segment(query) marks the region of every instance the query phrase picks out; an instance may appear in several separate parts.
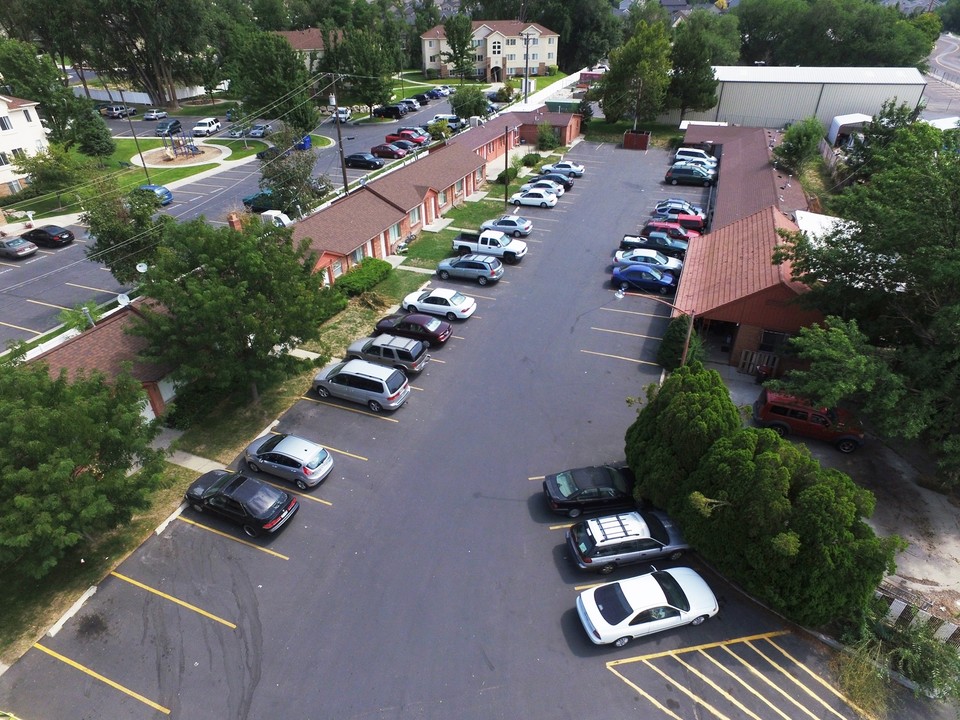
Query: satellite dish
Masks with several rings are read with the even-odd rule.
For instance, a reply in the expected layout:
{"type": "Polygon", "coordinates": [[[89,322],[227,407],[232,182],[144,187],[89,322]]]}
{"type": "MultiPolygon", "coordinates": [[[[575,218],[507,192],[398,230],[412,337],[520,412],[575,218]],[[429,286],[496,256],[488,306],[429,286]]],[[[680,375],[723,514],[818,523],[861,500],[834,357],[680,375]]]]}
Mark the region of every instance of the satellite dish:
{"type": "Polygon", "coordinates": [[[126,306],[130,304],[131,300],[129,296],[124,293],[122,293],[117,296],[117,301],[120,306],[126,306]]]}
{"type": "Polygon", "coordinates": [[[148,265],[144,262],[139,262],[135,267],[138,272],[142,274],[142,273],[146,273],[148,269],[148,265]]]}

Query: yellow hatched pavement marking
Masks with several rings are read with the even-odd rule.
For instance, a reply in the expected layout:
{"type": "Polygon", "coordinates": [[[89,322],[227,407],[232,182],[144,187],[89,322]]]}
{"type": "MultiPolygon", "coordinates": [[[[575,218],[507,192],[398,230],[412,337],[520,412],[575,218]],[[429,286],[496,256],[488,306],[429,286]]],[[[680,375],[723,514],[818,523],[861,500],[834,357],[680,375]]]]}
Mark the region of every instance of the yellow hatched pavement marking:
{"type": "Polygon", "coordinates": [[[799,661],[783,648],[771,640],[767,641],[776,648],[786,657],[798,667],[802,670],[854,710],[864,717],[869,717],[870,714],[860,708],[838,690],[824,680],[818,675],[804,664],[799,661]]]}
{"type": "Polygon", "coordinates": [[[699,653],[708,660],[747,690],[751,692],[772,710],[782,717],[785,720],[790,720],[790,718],[766,698],[755,690],[747,682],[737,675],[733,673],[730,669],[723,665],[711,655],[700,649],[699,653]]]}
{"type": "Polygon", "coordinates": [[[139,588],[163,598],[174,603],[233,629],[237,627],[234,623],[227,621],[200,608],[142,583],[112,570],[110,574],[115,577],[139,588]]]}
{"type": "Polygon", "coordinates": [[[683,686],[676,682],[676,680],[647,660],[642,662],[650,669],[657,673],[694,702],[704,707],[711,713],[722,720],[731,720],[728,715],[723,714],[720,710],[709,703],[705,700],[683,686]]]}
{"type": "Polygon", "coordinates": [[[755,720],[762,720],[762,718],[751,711],[741,703],[731,694],[726,691],[698,670],[678,656],[673,659],[679,663],[690,672],[712,688],[729,702],[734,705],[744,713],[755,720]]]}
{"type": "Polygon", "coordinates": [[[611,672],[641,696],[645,698],[657,708],[674,720],[684,720],[667,707],[662,704],[652,696],[647,693],[615,669],[608,667],[611,672]]]}
{"type": "Polygon", "coordinates": [[[650,362],[627,357],[581,349],[580,351],[583,353],[615,359],[624,360],[636,364],[641,364],[660,367],[657,363],[650,362]]]}
{"type": "Polygon", "coordinates": [[[781,630],[758,634],[735,639],[715,642],[684,648],[673,651],[667,651],[617,660],[607,662],[608,667],[626,664],[675,655],[742,643],[754,640],[759,640],[789,634],[789,631],[781,630]]]}
{"type": "Polygon", "coordinates": [[[646,339],[663,340],[662,336],[651,336],[638,333],[629,332],[596,327],[591,327],[590,329],[595,331],[624,335],[646,339]]]}
{"type": "Polygon", "coordinates": [[[814,720],[819,720],[818,717],[811,712],[796,700],[782,688],[769,679],[732,650],[726,646],[722,646],[723,650],[736,659],[751,673],[781,695],[801,711],[814,720]]]}

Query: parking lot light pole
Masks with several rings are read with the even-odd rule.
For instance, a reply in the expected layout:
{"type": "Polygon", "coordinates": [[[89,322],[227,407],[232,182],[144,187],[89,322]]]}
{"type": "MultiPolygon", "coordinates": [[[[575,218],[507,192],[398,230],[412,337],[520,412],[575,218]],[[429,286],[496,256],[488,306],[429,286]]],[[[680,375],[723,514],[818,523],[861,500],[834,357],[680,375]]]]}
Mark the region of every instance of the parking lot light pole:
{"type": "Polygon", "coordinates": [[[336,125],[337,137],[342,175],[344,194],[349,194],[349,185],[343,148],[339,108],[337,104],[336,89],[336,77],[334,74],[332,85],[332,92],[329,97],[329,102],[334,108],[334,116],[336,125]]]}
{"type": "Polygon", "coordinates": [[[141,165],[144,171],[147,183],[151,185],[151,181],[148,169],[143,157],[136,133],[132,124],[131,118],[126,106],[123,94],[123,90],[118,86],[121,102],[134,140],[138,155],[141,161],[141,165]]]}
{"type": "Polygon", "coordinates": [[[686,365],[695,317],[695,311],[691,310],[687,311],[663,299],[645,294],[642,297],[667,306],[685,315],[689,316],[689,322],[682,351],[680,366],[686,365]]]}

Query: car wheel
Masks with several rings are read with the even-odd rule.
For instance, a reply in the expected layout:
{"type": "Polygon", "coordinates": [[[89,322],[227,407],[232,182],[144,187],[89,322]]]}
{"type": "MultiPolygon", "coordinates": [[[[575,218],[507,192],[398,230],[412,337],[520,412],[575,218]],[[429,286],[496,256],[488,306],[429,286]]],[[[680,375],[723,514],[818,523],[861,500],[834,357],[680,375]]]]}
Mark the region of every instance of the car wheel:
{"type": "Polygon", "coordinates": [[[513,233],[513,237],[518,238],[523,234],[518,230],[515,230],[513,233]]]}
{"type": "Polygon", "coordinates": [[[664,287],[660,287],[662,288],[659,288],[658,292],[660,295],[664,295],[668,294],[668,288],[664,287]]]}
{"type": "Polygon", "coordinates": [[[857,442],[851,439],[843,439],[837,442],[836,447],[840,452],[847,454],[854,452],[858,446],[857,442]]]}
{"type": "Polygon", "coordinates": [[[249,470],[255,473],[259,473],[260,472],[260,468],[259,467],[256,463],[249,461],[246,462],[247,466],[249,470]]]}
{"type": "Polygon", "coordinates": [[[477,278],[479,286],[486,286],[488,282],[487,278],[484,276],[480,276],[477,278]]]}
{"type": "Polygon", "coordinates": [[[317,386],[316,391],[318,395],[322,398],[329,398],[330,394],[329,390],[323,386],[317,386]]]}
{"type": "Polygon", "coordinates": [[[678,183],[679,182],[675,179],[671,179],[670,184],[676,186],[678,183]]]}
{"type": "Polygon", "coordinates": [[[368,406],[371,411],[375,413],[381,412],[382,408],[381,404],[376,401],[372,400],[368,402],[368,406]]]}
{"type": "Polygon", "coordinates": [[[512,203],[516,206],[519,207],[521,204],[522,203],[518,200],[516,200],[512,203]]]}
{"type": "Polygon", "coordinates": [[[577,518],[582,514],[582,510],[579,508],[571,508],[568,512],[568,516],[572,518],[577,518]]]}
{"type": "Polygon", "coordinates": [[[769,427],[781,437],[786,437],[788,434],[788,428],[784,425],[779,424],[769,426],[769,427]]]}
{"type": "Polygon", "coordinates": [[[629,642],[631,638],[626,636],[617,639],[613,644],[614,646],[619,648],[625,646],[629,642]]]}
{"type": "Polygon", "coordinates": [[[616,569],[616,565],[612,563],[600,567],[599,572],[600,574],[607,575],[611,573],[616,569]]]}
{"type": "Polygon", "coordinates": [[[195,502],[191,502],[190,505],[193,510],[198,513],[203,513],[204,511],[204,507],[200,504],[195,502]]]}
{"type": "Polygon", "coordinates": [[[259,529],[254,526],[247,524],[243,525],[243,530],[246,535],[252,538],[258,537],[260,533],[259,529]]]}
{"type": "Polygon", "coordinates": [[[541,202],[540,205],[541,208],[547,208],[548,206],[549,205],[545,202],[541,202]]]}
{"type": "Polygon", "coordinates": [[[683,553],[682,551],[676,551],[674,552],[668,556],[668,559],[672,561],[676,561],[682,557],[683,553]]]}
{"type": "Polygon", "coordinates": [[[451,312],[448,312],[445,317],[449,321],[453,321],[457,319],[457,315],[451,312]]]}
{"type": "Polygon", "coordinates": [[[629,285],[626,283],[621,283],[619,287],[621,291],[626,292],[629,290],[629,285]]]}
{"type": "Polygon", "coordinates": [[[709,187],[711,186],[711,182],[709,181],[704,181],[704,187],[709,187]]]}
{"type": "Polygon", "coordinates": [[[449,279],[449,272],[445,271],[440,271],[438,274],[439,278],[444,281],[449,279]]]}
{"type": "Polygon", "coordinates": [[[307,483],[303,480],[302,479],[298,479],[297,481],[296,479],[296,485],[300,491],[305,491],[309,488],[308,487],[307,483]]]}
{"type": "Polygon", "coordinates": [[[421,340],[425,348],[429,349],[432,346],[431,341],[427,340],[421,340]]]}
{"type": "Polygon", "coordinates": [[[701,615],[692,620],[690,624],[696,626],[697,626],[703,623],[707,618],[707,616],[703,615],[701,615]]]}
{"type": "Polygon", "coordinates": [[[416,306],[412,305],[408,305],[406,309],[406,310],[411,313],[415,313],[418,311],[417,310],[416,306]]]}

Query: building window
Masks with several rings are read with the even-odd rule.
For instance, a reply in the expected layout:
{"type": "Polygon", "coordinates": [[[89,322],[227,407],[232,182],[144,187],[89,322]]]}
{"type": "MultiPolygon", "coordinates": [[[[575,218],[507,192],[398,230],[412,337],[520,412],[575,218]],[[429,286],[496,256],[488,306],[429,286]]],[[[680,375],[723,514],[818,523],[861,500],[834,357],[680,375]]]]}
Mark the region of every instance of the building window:
{"type": "Polygon", "coordinates": [[[782,352],[791,336],[785,333],[769,331],[763,331],[758,349],[762,352],[776,353],[778,354],[782,352]]]}
{"type": "Polygon", "coordinates": [[[475,63],[476,62],[483,62],[484,58],[483,54],[478,54],[474,56],[475,63]]]}
{"type": "Polygon", "coordinates": [[[15,194],[22,190],[24,187],[20,179],[15,179],[10,182],[7,185],[10,194],[15,194]]]}
{"type": "Polygon", "coordinates": [[[24,108],[23,113],[25,118],[28,123],[33,122],[32,116],[29,110],[30,109],[24,108]]]}
{"type": "Polygon", "coordinates": [[[455,191],[457,195],[462,195],[464,187],[464,182],[462,178],[455,183],[455,191]]]}
{"type": "Polygon", "coordinates": [[[473,39],[471,42],[471,46],[472,48],[476,48],[480,47],[484,44],[484,40],[480,39],[481,40],[473,39]]]}
{"type": "Polygon", "coordinates": [[[335,260],[332,265],[332,273],[334,278],[340,277],[343,273],[343,260],[335,260]]]}
{"type": "Polygon", "coordinates": [[[430,63],[434,63],[437,62],[437,57],[439,57],[435,54],[429,56],[429,61],[430,63]]]}
{"type": "Polygon", "coordinates": [[[0,167],[10,164],[8,156],[5,152],[0,151],[0,167]]]}
{"type": "Polygon", "coordinates": [[[45,141],[38,139],[35,142],[37,152],[44,152],[46,149],[45,141]]]}
{"type": "Polygon", "coordinates": [[[533,52],[535,53],[530,53],[530,59],[533,60],[538,60],[538,53],[533,52]]]}
{"type": "Polygon", "coordinates": [[[396,223],[389,228],[388,233],[388,238],[391,244],[396,242],[400,239],[401,231],[401,227],[400,223],[396,223]]]}
{"type": "Polygon", "coordinates": [[[491,47],[491,55],[500,55],[502,51],[502,45],[501,41],[497,40],[492,42],[491,47]]]}
{"type": "Polygon", "coordinates": [[[357,264],[361,263],[364,258],[365,253],[364,250],[365,250],[364,246],[360,246],[351,253],[350,257],[353,264],[357,264]]]}
{"type": "Polygon", "coordinates": [[[516,55],[512,53],[506,55],[506,59],[509,61],[515,61],[516,57],[516,55]]]}
{"type": "Polygon", "coordinates": [[[7,131],[12,130],[12,124],[8,116],[0,116],[0,131],[7,131]]]}
{"type": "Polygon", "coordinates": [[[507,46],[516,46],[518,42],[517,38],[508,38],[506,41],[507,46]]]}
{"type": "Polygon", "coordinates": [[[554,54],[553,52],[549,52],[547,55],[548,60],[549,59],[553,59],[554,58],[554,54]]]}
{"type": "Polygon", "coordinates": [[[441,208],[446,205],[448,201],[447,198],[447,194],[445,190],[438,192],[438,202],[441,208]]]}
{"type": "Polygon", "coordinates": [[[434,42],[433,40],[429,40],[428,43],[428,47],[432,48],[434,46],[434,42]]]}
{"type": "Polygon", "coordinates": [[[20,160],[26,158],[26,152],[21,148],[16,148],[12,150],[13,158],[20,160]]]}
{"type": "Polygon", "coordinates": [[[553,37],[549,37],[548,40],[548,44],[553,45],[555,40],[555,38],[553,37]]]}
{"type": "Polygon", "coordinates": [[[419,205],[410,211],[409,217],[411,226],[418,225],[421,221],[421,209],[419,205]]]}
{"type": "Polygon", "coordinates": [[[540,39],[536,37],[532,37],[530,40],[530,45],[537,46],[540,39]]]}

